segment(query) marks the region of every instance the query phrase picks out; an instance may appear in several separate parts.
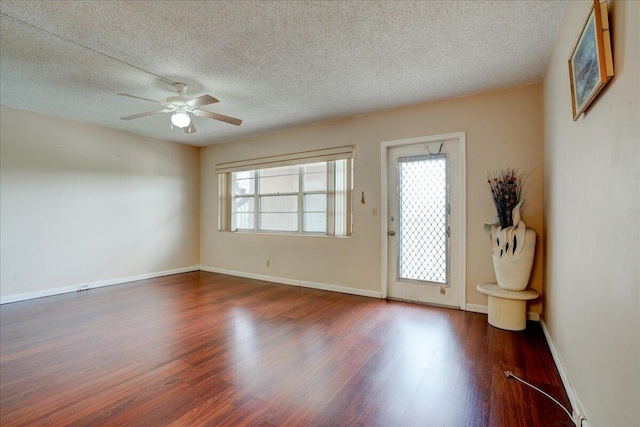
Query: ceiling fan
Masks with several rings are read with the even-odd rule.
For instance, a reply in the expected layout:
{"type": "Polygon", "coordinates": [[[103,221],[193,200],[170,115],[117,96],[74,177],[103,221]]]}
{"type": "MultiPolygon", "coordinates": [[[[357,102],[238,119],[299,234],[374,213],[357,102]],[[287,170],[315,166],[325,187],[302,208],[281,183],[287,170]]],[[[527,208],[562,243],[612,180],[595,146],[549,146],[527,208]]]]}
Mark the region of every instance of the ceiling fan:
{"type": "Polygon", "coordinates": [[[182,83],[175,83],[174,85],[179,95],[167,98],[166,102],[161,102],[137,96],[124,93],[119,93],[119,95],[143,100],[164,106],[165,108],[161,110],[147,112],[124,117],[120,118],[123,120],[131,120],[152,115],[167,113],[172,113],[171,120],[172,125],[183,129],[185,133],[195,133],[196,129],[189,114],[209,118],[238,126],[242,123],[242,120],[227,116],[202,110],[199,107],[219,102],[217,99],[209,95],[203,95],[199,97],[191,99],[182,96],[187,89],[187,85],[182,83]]]}

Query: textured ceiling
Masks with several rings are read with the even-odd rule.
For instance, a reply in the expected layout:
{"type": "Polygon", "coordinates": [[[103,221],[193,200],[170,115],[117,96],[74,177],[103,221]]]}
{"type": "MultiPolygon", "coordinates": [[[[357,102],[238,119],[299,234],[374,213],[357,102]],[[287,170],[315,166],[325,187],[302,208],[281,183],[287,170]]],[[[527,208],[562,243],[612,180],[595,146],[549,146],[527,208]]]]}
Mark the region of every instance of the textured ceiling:
{"type": "Polygon", "coordinates": [[[229,141],[266,132],[390,108],[527,84],[541,81],[564,7],[564,1],[489,1],[357,2],[353,1],[269,2],[234,1],[224,2],[151,1],[139,2],[55,1],[35,2],[3,0],[0,4],[0,103],[7,105],[168,140],[200,146],[229,141]],[[167,113],[123,122],[120,117],[156,109],[152,103],[116,95],[122,92],[162,101],[175,94],[172,82],[187,82],[189,98],[208,93],[221,101],[201,109],[243,119],[239,127],[200,117],[193,118],[198,132],[190,135],[169,128],[170,118],[167,113]]]}

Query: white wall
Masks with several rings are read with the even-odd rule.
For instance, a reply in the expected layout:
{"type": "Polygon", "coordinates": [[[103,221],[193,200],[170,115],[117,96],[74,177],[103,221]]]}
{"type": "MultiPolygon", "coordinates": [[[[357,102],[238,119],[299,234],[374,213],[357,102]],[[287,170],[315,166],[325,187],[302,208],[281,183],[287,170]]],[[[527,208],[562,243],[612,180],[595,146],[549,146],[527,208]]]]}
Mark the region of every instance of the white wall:
{"type": "MultiPolygon", "coordinates": [[[[381,142],[420,136],[467,131],[467,303],[486,306],[487,298],[476,290],[477,283],[495,280],[488,241],[483,232],[483,223],[492,221],[495,212],[486,183],[487,170],[514,167],[529,170],[536,169],[528,184],[526,196],[528,203],[523,215],[525,222],[539,232],[539,251],[532,280],[534,289],[542,290],[543,264],[543,195],[543,170],[541,85],[532,85],[512,89],[403,108],[283,131],[204,148],[202,154],[201,262],[203,266],[301,281],[307,281],[371,292],[381,292],[381,218],[371,216],[371,207],[377,207],[380,213],[380,147],[381,142]],[[354,169],[354,237],[345,239],[331,238],[242,234],[217,231],[217,181],[214,171],[214,164],[221,162],[351,144],[356,146],[354,169]],[[362,190],[366,197],[366,206],[359,203],[362,190]],[[271,260],[271,268],[266,267],[266,259],[271,260]]],[[[529,309],[540,312],[541,306],[538,301],[529,309]]]]}
{"type": "Polygon", "coordinates": [[[199,265],[199,149],[68,120],[2,106],[0,112],[0,180],[0,235],[1,295],[3,299],[84,283],[128,277],[199,265]]]}
{"type": "Polygon", "coordinates": [[[640,32],[640,1],[609,2],[615,76],[583,117],[573,123],[567,61],[590,5],[589,1],[567,2],[567,5],[543,82],[545,143],[545,219],[547,230],[546,302],[544,317],[552,339],[558,350],[591,425],[602,426],[640,426],[640,217],[640,32]]]}

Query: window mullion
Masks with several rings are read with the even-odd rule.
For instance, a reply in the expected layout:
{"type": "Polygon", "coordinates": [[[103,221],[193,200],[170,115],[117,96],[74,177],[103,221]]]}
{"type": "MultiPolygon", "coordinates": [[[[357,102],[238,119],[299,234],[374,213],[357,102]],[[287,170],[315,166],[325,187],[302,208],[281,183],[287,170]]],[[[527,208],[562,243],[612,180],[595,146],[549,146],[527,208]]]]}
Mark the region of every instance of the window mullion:
{"type": "Polygon", "coordinates": [[[304,204],[303,178],[303,165],[298,165],[298,178],[299,182],[298,195],[298,233],[301,234],[303,233],[303,226],[304,204]]]}
{"type": "Polygon", "coordinates": [[[261,208],[260,197],[260,170],[255,170],[254,175],[255,182],[254,185],[254,231],[257,232],[260,228],[260,223],[259,225],[261,208]]]}
{"type": "Polygon", "coordinates": [[[327,161],[326,192],[326,234],[330,236],[335,236],[335,161],[327,161]]]}
{"type": "Polygon", "coordinates": [[[354,160],[350,159],[345,162],[346,182],[346,187],[345,189],[347,197],[346,198],[346,217],[347,221],[346,226],[346,236],[351,236],[353,232],[353,211],[352,213],[353,205],[353,161],[354,160]]]}

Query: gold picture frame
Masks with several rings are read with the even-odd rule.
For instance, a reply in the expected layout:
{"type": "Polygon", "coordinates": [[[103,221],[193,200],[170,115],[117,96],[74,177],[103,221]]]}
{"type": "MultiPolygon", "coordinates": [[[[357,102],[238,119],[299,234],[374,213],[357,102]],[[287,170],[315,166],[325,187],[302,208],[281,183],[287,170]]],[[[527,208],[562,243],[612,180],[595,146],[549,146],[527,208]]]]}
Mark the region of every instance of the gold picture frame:
{"type": "Polygon", "coordinates": [[[607,8],[606,0],[602,3],[598,0],[593,1],[575,44],[568,62],[569,66],[573,118],[575,122],[589,106],[606,84],[610,81],[614,74],[607,8]]]}

